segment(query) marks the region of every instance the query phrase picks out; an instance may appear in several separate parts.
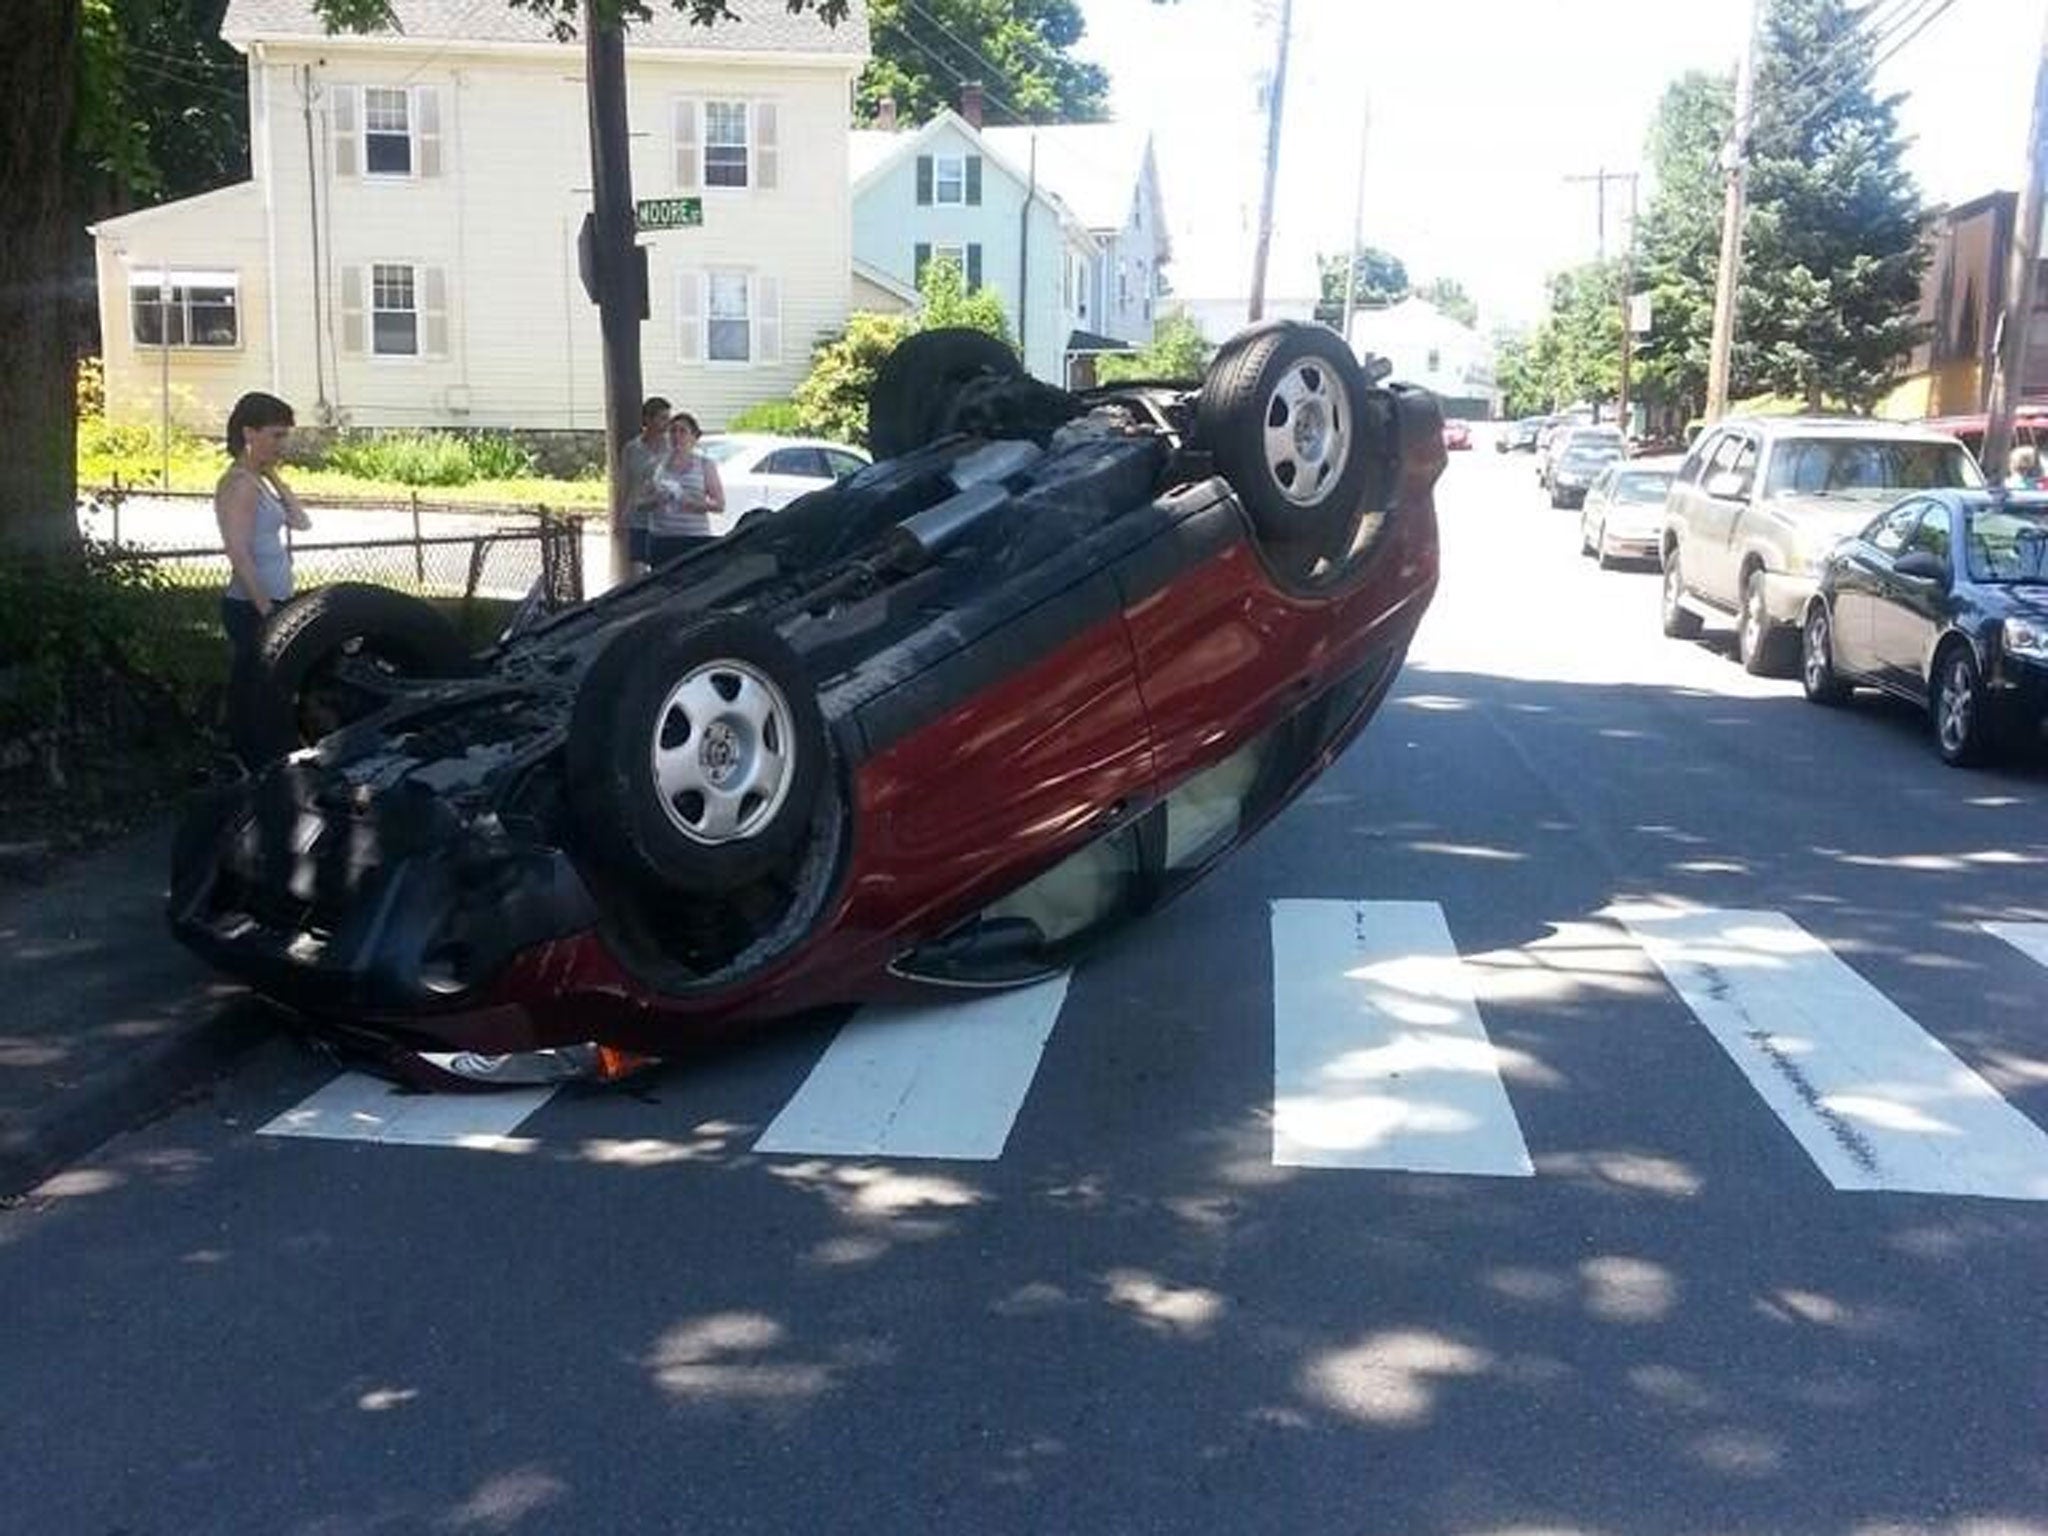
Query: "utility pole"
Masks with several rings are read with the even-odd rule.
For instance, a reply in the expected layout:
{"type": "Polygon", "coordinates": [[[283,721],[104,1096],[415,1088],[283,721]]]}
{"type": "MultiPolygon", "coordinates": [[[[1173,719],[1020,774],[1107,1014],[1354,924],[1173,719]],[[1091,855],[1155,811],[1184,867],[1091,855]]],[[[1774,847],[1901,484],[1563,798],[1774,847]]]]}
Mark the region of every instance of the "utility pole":
{"type": "Polygon", "coordinates": [[[1627,181],[1633,186],[1637,175],[1632,172],[1609,172],[1602,167],[1592,174],[1568,175],[1563,178],[1567,183],[1582,184],[1590,183],[1596,185],[1596,212],[1597,258],[1603,265],[1606,259],[1606,210],[1605,187],[1609,181],[1627,181]]]}
{"type": "Polygon", "coordinates": [[[2048,180],[2048,29],[2044,31],[2037,71],[2028,152],[2029,176],[2018,200],[2012,244],[2008,259],[2000,340],[1989,397],[1983,468],[1994,485],[2004,484],[2012,439],[2014,406],[2024,389],[2032,318],[2036,299],[2041,231],[2048,207],[2044,205],[2044,180],[2048,180]]]}
{"type": "Polygon", "coordinates": [[[606,458],[610,489],[612,577],[620,582],[630,574],[625,485],[620,468],[624,442],[638,431],[642,387],[640,327],[646,309],[645,271],[636,241],[629,152],[623,26],[617,5],[597,2],[583,9],[590,149],[593,180],[593,214],[590,229],[590,275],[600,319],[605,408],[606,458]]]}
{"type": "Polygon", "coordinates": [[[1636,241],[1638,209],[1638,178],[1636,173],[1629,173],[1626,178],[1629,186],[1629,218],[1620,274],[1620,301],[1622,324],[1617,414],[1619,423],[1626,440],[1630,424],[1631,373],[1633,344],[1633,316],[1632,312],[1633,260],[1636,241]]]}
{"type": "Polygon", "coordinates": [[[1593,174],[1568,175],[1563,178],[1567,183],[1583,184],[1590,183],[1596,185],[1596,225],[1598,262],[1604,268],[1607,248],[1605,187],[1610,181],[1627,183],[1630,193],[1628,244],[1624,251],[1621,279],[1621,300],[1623,323],[1618,415],[1625,432],[1628,418],[1630,353],[1631,339],[1628,326],[1629,290],[1632,280],[1632,250],[1634,238],[1638,172],[1608,172],[1603,165],[1593,174]]]}
{"type": "Polygon", "coordinates": [[[1349,345],[1350,329],[1356,305],[1358,252],[1361,244],[1367,149],[1370,123],[1370,99],[1362,94],[1358,173],[1355,191],[1354,216],[1349,249],[1346,258],[1345,292],[1340,333],[1349,345]]]}
{"type": "Polygon", "coordinates": [[[1268,102],[1268,128],[1265,167],[1248,313],[1249,321],[1256,322],[1263,318],[1267,268],[1270,248],[1284,106],[1284,94],[1291,28],[1292,0],[1281,0],[1278,33],[1277,55],[1268,102]]]}
{"type": "Polygon", "coordinates": [[[1752,128],[1755,57],[1762,0],[1753,0],[1751,16],[1738,72],[1730,138],[1723,151],[1724,193],[1723,229],[1717,273],[1705,416],[1710,423],[1726,414],[1740,272],[1749,142],[1752,128]]]}

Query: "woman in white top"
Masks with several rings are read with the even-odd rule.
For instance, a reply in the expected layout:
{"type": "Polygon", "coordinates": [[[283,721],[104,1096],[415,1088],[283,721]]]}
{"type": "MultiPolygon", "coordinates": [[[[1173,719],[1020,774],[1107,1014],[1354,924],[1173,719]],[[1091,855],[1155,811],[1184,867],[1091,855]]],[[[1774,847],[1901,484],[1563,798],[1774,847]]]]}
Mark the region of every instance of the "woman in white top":
{"type": "Polygon", "coordinates": [[[232,574],[221,601],[222,623],[232,650],[227,713],[230,734],[239,750],[245,698],[253,678],[258,639],[264,623],[273,608],[291,598],[294,588],[291,558],[283,530],[307,530],[311,522],[302,504],[283,479],[279,467],[295,421],[291,406],[274,396],[254,391],[241,397],[230,414],[225,443],[233,461],[218,483],[214,498],[217,522],[232,574]]]}
{"type": "Polygon", "coordinates": [[[696,448],[701,434],[695,417],[678,410],[670,420],[670,450],[655,474],[655,483],[659,494],[650,516],[649,564],[657,567],[713,540],[712,516],[724,512],[725,497],[716,464],[696,448]]]}

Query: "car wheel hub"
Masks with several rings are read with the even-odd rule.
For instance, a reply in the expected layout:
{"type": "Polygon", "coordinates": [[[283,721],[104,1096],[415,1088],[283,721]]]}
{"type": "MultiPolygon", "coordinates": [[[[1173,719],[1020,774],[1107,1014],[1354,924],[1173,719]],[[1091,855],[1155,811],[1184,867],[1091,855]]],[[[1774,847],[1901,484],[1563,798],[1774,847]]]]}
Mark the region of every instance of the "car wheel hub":
{"type": "Polygon", "coordinates": [[[746,663],[721,660],[695,668],[671,689],[657,715],[651,757],[658,797],[669,821],[688,838],[708,846],[747,839],[760,833],[780,811],[793,777],[794,716],[787,697],[771,679],[746,663]]]}
{"type": "Polygon", "coordinates": [[[1809,624],[1806,663],[1807,682],[1816,691],[1826,684],[1830,667],[1828,622],[1824,614],[1816,613],[1809,624]]]}
{"type": "Polygon", "coordinates": [[[1265,421],[1265,443],[1268,471],[1287,501],[1303,507],[1315,506],[1328,496],[1342,475],[1347,454],[1349,431],[1338,393],[1342,382],[1320,363],[1302,362],[1289,369],[1269,398],[1265,421]]]}
{"type": "Polygon", "coordinates": [[[1958,750],[1967,741],[1971,723],[1972,701],[1968,671],[1959,663],[1950,672],[1947,686],[1943,692],[1940,721],[1942,741],[1951,751],[1958,750]]]}

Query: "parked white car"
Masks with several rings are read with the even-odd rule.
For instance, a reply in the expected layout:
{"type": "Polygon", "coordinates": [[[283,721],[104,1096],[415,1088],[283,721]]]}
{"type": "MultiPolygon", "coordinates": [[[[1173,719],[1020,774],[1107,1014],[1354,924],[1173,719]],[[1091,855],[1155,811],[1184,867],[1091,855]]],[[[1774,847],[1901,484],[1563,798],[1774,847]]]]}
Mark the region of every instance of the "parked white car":
{"type": "Polygon", "coordinates": [[[745,513],[758,509],[779,510],[800,496],[831,485],[867,466],[871,460],[864,451],[834,442],[762,434],[710,434],[703,439],[700,450],[717,463],[725,494],[726,512],[714,521],[714,533],[729,532],[745,513]]]}

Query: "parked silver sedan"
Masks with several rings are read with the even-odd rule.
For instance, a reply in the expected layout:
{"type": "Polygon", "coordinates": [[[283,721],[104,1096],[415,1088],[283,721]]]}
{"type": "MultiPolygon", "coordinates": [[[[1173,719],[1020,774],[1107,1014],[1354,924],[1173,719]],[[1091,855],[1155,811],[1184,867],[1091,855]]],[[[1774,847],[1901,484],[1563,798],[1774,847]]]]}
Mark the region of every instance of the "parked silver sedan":
{"type": "Polygon", "coordinates": [[[717,434],[704,437],[701,451],[718,463],[726,498],[726,513],[713,519],[715,534],[728,533],[746,512],[760,508],[778,511],[799,497],[831,485],[868,466],[869,456],[860,449],[822,440],[758,434],[717,434]]]}
{"type": "Polygon", "coordinates": [[[1596,557],[1603,570],[1625,560],[1655,561],[1658,556],[1665,498],[1684,457],[1677,455],[1617,461],[1605,467],[1589,489],[1581,509],[1581,553],[1596,557]]]}

